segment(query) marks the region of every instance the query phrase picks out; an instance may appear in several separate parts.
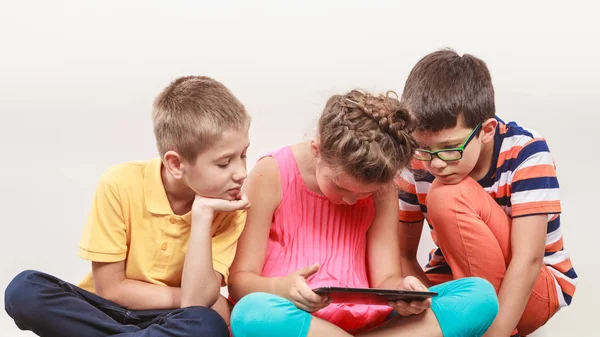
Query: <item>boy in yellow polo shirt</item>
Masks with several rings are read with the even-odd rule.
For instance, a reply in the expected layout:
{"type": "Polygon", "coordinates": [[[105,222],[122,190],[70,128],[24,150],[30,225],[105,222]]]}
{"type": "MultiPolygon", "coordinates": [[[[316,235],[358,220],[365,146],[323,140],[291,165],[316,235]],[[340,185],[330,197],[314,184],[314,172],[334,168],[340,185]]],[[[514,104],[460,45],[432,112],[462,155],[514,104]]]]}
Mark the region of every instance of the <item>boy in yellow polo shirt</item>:
{"type": "Polygon", "coordinates": [[[228,336],[227,322],[229,317],[229,303],[219,294],[220,287],[226,284],[237,241],[245,225],[245,210],[250,205],[240,192],[246,176],[246,151],[249,145],[248,134],[250,119],[244,107],[228,89],[220,83],[207,77],[183,77],[173,82],[156,98],[153,108],[154,133],[161,158],[145,162],[126,163],[111,168],[101,177],[79,247],[79,256],[92,262],[92,272],[77,286],[37,271],[26,271],[16,276],[6,289],[5,308],[20,329],[32,331],[41,336],[80,336],[85,337],[114,336],[170,336],[174,337],[207,336],[228,336]]]}

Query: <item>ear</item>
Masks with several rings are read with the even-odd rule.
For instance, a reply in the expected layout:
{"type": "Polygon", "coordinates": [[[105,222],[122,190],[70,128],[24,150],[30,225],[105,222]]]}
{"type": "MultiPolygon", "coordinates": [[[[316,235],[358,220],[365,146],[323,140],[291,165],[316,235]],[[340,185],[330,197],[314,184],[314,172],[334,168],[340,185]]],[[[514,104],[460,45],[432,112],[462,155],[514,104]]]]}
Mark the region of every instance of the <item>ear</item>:
{"type": "Polygon", "coordinates": [[[173,178],[177,179],[181,179],[185,172],[185,164],[182,159],[180,155],[176,152],[171,150],[166,152],[163,157],[163,163],[166,169],[173,178]]]}
{"type": "Polygon", "coordinates": [[[486,144],[492,142],[494,138],[497,126],[498,126],[498,121],[494,118],[490,118],[483,122],[481,126],[481,134],[480,138],[482,143],[486,144]]]}
{"type": "Polygon", "coordinates": [[[311,140],[310,143],[310,147],[311,153],[315,159],[318,159],[320,156],[320,145],[318,141],[319,140],[311,140]]]}

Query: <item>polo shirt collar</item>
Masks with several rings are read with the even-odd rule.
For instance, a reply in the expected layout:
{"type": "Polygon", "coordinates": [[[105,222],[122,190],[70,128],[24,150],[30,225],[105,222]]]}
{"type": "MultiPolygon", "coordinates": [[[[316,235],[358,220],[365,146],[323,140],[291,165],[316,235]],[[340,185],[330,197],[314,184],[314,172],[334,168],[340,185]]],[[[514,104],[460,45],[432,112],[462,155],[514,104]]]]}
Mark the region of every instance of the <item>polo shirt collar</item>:
{"type": "MultiPolygon", "coordinates": [[[[145,169],[144,176],[144,191],[146,208],[150,213],[158,215],[174,215],[169,203],[161,176],[162,162],[160,158],[155,158],[149,162],[145,169]]],[[[191,224],[191,211],[181,216],[181,218],[189,224],[191,224]]]]}
{"type": "MultiPolygon", "coordinates": [[[[165,186],[163,183],[161,174],[162,166],[162,162],[159,157],[150,161],[146,167],[144,174],[144,196],[146,204],[146,208],[151,214],[174,215],[173,211],[169,202],[169,198],[167,198],[167,192],[165,192],[165,186]]],[[[190,225],[192,222],[192,212],[190,211],[180,217],[190,225]]]]}
{"type": "Polygon", "coordinates": [[[146,207],[148,211],[154,214],[160,214],[165,215],[174,214],[170,206],[163,184],[161,175],[162,163],[160,158],[155,158],[149,162],[145,169],[144,176],[144,190],[146,207]]]}

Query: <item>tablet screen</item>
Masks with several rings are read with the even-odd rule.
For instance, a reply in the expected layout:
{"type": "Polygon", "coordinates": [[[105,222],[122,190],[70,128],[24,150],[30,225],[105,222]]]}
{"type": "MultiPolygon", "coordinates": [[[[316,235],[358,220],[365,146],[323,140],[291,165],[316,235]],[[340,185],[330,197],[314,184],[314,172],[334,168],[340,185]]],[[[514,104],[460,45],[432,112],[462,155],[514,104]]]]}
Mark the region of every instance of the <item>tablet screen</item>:
{"type": "Polygon", "coordinates": [[[334,303],[350,303],[357,304],[380,305],[386,305],[390,302],[397,301],[421,301],[438,295],[434,292],[428,292],[401,290],[380,289],[358,288],[330,287],[322,287],[312,290],[317,294],[330,297],[334,303]]]}

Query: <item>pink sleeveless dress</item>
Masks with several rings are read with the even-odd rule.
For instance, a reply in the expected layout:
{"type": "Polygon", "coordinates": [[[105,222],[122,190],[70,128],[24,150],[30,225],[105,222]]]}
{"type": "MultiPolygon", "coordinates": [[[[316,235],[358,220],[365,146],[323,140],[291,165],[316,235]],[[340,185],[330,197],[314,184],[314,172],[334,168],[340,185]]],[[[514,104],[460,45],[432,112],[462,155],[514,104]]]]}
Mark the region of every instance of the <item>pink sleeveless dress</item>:
{"type": "MultiPolygon", "coordinates": [[[[269,235],[266,260],[261,275],[267,277],[284,276],[315,263],[320,263],[321,267],[318,272],[307,280],[310,287],[315,288],[324,286],[369,287],[366,262],[367,231],[374,218],[374,206],[372,197],[358,201],[355,205],[338,205],[331,202],[325,197],[310,191],[303,181],[296,161],[290,147],[285,147],[267,155],[274,158],[277,163],[281,180],[281,203],[274,213],[269,235]]],[[[383,323],[391,311],[392,307],[333,303],[329,306],[313,314],[330,322],[351,333],[383,323]]]]}

